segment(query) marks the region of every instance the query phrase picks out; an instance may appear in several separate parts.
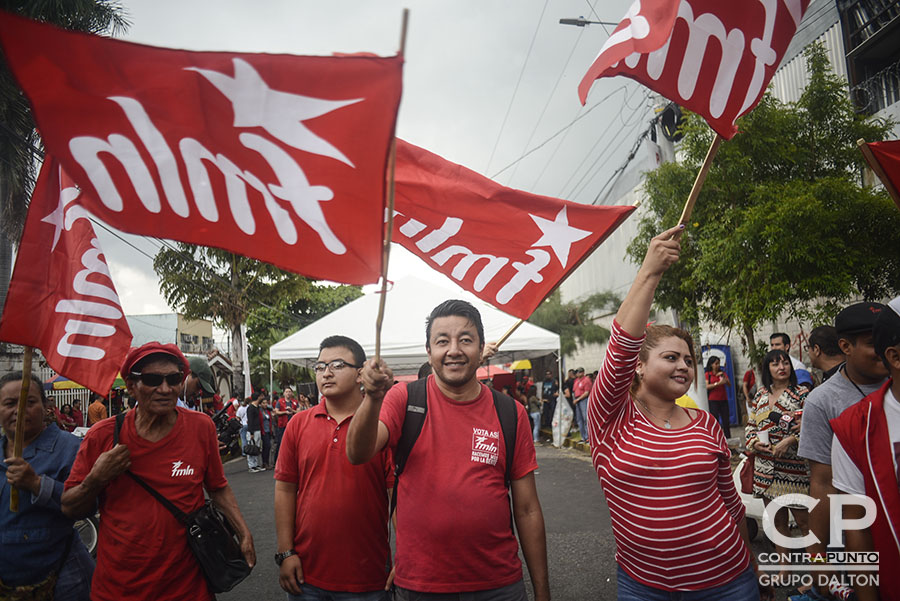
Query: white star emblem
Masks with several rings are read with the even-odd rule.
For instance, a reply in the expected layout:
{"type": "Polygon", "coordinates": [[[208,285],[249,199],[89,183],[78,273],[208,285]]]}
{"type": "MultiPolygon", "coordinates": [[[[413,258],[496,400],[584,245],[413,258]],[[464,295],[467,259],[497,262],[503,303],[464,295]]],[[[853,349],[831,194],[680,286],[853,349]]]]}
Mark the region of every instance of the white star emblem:
{"type": "Polygon", "coordinates": [[[304,121],[315,118],[342,107],[359,102],[364,99],[341,100],[335,101],[305,96],[271,89],[251,65],[242,59],[234,58],[233,63],[235,68],[234,77],[215,71],[193,67],[185,68],[200,73],[232,102],[235,127],[261,127],[276,138],[289,145],[300,150],[337,159],[353,167],[353,163],[339,150],[326,140],[318,136],[303,125],[304,121]]]}
{"type": "Polygon", "coordinates": [[[567,217],[567,208],[563,207],[556,217],[554,221],[530,214],[529,215],[542,232],[542,237],[531,247],[549,246],[553,251],[564,268],[567,266],[569,252],[572,244],[589,236],[591,232],[570,226],[567,217]]]}
{"type": "Polygon", "coordinates": [[[65,207],[79,196],[80,190],[74,186],[60,189],[59,202],[55,210],[40,221],[53,225],[55,228],[53,242],[51,248],[51,252],[53,252],[59,240],[61,234],[61,230],[65,227],[65,207]]]}

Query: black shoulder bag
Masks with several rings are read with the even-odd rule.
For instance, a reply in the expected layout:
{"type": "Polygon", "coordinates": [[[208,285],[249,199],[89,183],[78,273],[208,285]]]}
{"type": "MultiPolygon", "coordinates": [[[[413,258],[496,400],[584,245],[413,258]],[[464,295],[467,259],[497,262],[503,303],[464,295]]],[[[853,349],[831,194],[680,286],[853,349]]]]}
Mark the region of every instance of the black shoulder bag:
{"type": "MultiPolygon", "coordinates": [[[[211,592],[216,593],[228,592],[247,577],[252,569],[245,560],[236,534],[227,520],[208,498],[203,507],[189,514],[184,513],[147,483],[129,470],[125,473],[164,506],[186,529],[188,545],[199,564],[211,592]]],[[[122,413],[116,416],[113,445],[118,444],[119,433],[126,414],[122,413]]]]}

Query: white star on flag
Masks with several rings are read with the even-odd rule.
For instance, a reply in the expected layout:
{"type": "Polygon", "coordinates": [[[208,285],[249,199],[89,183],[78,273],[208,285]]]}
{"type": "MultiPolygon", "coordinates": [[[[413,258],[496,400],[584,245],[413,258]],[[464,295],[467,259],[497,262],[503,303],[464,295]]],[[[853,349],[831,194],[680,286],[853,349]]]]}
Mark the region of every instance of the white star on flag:
{"type": "Polygon", "coordinates": [[[234,58],[235,77],[211,70],[194,67],[185,68],[201,74],[232,102],[234,113],[234,126],[239,127],[261,127],[278,139],[295,148],[312,153],[337,159],[352,167],[353,163],[336,147],[307,128],[303,122],[323,115],[340,108],[362,101],[362,98],[333,101],[284,92],[270,88],[251,65],[242,59],[234,58]]]}
{"type": "Polygon", "coordinates": [[[572,244],[589,236],[591,232],[573,227],[569,225],[567,217],[566,207],[563,207],[557,215],[554,221],[530,214],[529,215],[542,232],[542,237],[531,247],[550,246],[564,268],[566,267],[570,250],[572,244]]]}
{"type": "MultiPolygon", "coordinates": [[[[50,252],[53,252],[60,238],[61,232],[65,224],[65,207],[79,196],[80,190],[74,186],[70,186],[60,190],[58,206],[54,211],[42,219],[41,221],[55,226],[54,237],[50,252]]],[[[70,228],[66,227],[67,231],[70,228]]]]}

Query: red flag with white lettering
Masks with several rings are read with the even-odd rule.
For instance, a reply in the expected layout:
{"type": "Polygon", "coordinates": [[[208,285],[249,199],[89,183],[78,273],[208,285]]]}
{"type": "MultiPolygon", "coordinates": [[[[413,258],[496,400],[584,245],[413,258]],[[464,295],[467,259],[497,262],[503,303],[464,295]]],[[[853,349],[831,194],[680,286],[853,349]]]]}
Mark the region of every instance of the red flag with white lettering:
{"type": "Polygon", "coordinates": [[[867,146],[877,162],[881,172],[878,175],[886,189],[900,209],[900,140],[891,140],[889,141],[867,143],[867,146]]]}
{"type": "Polygon", "coordinates": [[[124,231],[223,248],[308,276],[355,284],[376,282],[381,272],[386,164],[401,92],[402,59],[366,56],[324,57],[185,51],[150,47],[59,29],[3,13],[0,17],[0,41],[9,64],[31,103],[44,144],[85,192],[83,204],[94,216],[124,231]]]}
{"type": "Polygon", "coordinates": [[[0,324],[0,340],[39,348],[50,366],[58,373],[104,396],[108,394],[133,339],[92,224],[79,203],[81,193],[55,160],[47,155],[32,196],[26,223],[0,324]]]}
{"type": "Polygon", "coordinates": [[[504,187],[477,173],[423,149],[398,139],[395,180],[395,215],[393,239],[464,288],[507,313],[527,320],[544,298],[635,209],[631,206],[591,206],[533,194],[504,187]]]}
{"type": "Polygon", "coordinates": [[[703,116],[718,134],[729,140],[736,133],[735,120],[756,106],[779,65],[809,4],[809,0],[754,0],[731,2],[719,0],[637,0],[604,45],[579,85],[579,95],[583,105],[594,80],[619,74],[632,78],[680,105],[703,116]]]}

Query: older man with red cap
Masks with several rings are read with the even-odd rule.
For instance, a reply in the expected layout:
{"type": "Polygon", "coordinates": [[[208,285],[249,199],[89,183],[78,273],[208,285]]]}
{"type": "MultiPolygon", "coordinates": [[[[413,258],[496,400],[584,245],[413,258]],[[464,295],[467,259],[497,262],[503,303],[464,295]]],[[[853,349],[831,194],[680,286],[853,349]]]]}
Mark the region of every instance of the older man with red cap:
{"type": "Polygon", "coordinates": [[[183,390],[185,379],[190,372],[188,361],[175,345],[153,342],[130,350],[121,369],[129,392],[137,401],[136,410],[128,412],[119,427],[115,418],[104,419],[93,427],[83,441],[66,484],[62,500],[62,511],[70,517],[82,517],[91,512],[99,498],[102,524],[98,546],[97,568],[92,585],[93,601],[144,600],[210,600],[214,598],[188,545],[184,528],[169,511],[125,472],[130,470],[187,514],[198,509],[204,504],[204,488],[238,533],[244,555],[250,565],[255,564],[255,553],[251,534],[239,510],[233,493],[224,475],[214,425],[207,415],[177,407],[176,403],[183,390]],[[113,442],[118,427],[118,444],[113,442]]]}

